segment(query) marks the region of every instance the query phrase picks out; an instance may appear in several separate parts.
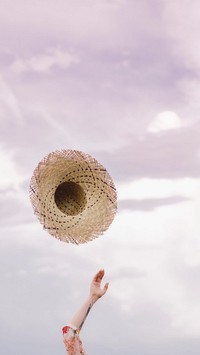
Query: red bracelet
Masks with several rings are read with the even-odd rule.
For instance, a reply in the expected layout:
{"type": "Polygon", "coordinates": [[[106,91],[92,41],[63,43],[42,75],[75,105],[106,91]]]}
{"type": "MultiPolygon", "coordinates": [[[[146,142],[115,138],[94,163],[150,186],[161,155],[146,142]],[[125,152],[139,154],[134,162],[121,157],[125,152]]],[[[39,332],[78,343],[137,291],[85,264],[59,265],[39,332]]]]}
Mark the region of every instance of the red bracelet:
{"type": "Polygon", "coordinates": [[[66,326],[62,328],[62,330],[63,334],[67,333],[69,328],[71,327],[68,326],[66,326]]]}
{"type": "Polygon", "coordinates": [[[69,329],[71,329],[75,332],[73,333],[79,334],[80,333],[80,329],[79,328],[75,329],[72,328],[68,326],[66,326],[62,328],[63,335],[67,333],[69,329]]]}

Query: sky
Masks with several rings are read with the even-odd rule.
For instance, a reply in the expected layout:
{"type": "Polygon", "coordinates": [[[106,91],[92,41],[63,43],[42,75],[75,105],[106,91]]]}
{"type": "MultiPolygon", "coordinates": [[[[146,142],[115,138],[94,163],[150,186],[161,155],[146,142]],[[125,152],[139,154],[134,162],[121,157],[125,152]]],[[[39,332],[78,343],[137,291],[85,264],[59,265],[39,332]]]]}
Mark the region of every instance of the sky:
{"type": "Polygon", "coordinates": [[[66,353],[62,340],[61,329],[87,296],[90,280],[100,268],[105,268],[105,282],[109,282],[109,291],[91,311],[82,331],[82,339],[88,355],[196,355],[200,353],[200,188],[200,121],[199,117],[200,107],[200,6],[198,0],[47,0],[0,0],[0,199],[1,203],[0,228],[0,303],[1,307],[0,332],[0,352],[7,355],[20,354],[62,355],[66,353]],[[76,149],[91,155],[105,167],[112,177],[118,192],[118,211],[111,225],[103,235],[89,243],[77,246],[58,241],[44,230],[34,214],[29,197],[29,183],[34,170],[40,160],[52,151],[62,149],[76,149]]]}

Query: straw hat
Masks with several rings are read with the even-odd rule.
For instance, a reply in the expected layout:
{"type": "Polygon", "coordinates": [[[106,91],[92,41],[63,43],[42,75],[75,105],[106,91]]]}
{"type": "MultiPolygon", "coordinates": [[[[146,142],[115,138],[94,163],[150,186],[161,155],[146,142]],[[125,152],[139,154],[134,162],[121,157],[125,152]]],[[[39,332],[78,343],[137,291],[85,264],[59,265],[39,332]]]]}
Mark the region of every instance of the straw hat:
{"type": "Polygon", "coordinates": [[[30,184],[30,198],[34,211],[44,228],[53,236],[62,241],[74,243],[78,244],[87,242],[103,234],[112,222],[116,213],[117,207],[117,195],[115,186],[111,177],[103,166],[91,156],[80,151],[74,150],[62,150],[53,152],[41,160],[34,171],[30,184]]]}

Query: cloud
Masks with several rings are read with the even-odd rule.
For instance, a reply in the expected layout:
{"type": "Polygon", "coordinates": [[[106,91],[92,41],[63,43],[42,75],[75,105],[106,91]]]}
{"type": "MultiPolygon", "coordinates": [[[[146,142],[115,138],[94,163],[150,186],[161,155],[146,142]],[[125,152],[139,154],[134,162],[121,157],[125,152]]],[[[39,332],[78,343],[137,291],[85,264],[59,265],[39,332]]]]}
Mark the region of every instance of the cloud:
{"type": "Polygon", "coordinates": [[[180,105],[181,116],[187,121],[199,121],[199,110],[200,106],[199,101],[199,95],[200,87],[199,82],[200,66],[199,33],[200,29],[199,12],[199,4],[198,0],[194,0],[191,7],[187,0],[180,1],[178,0],[176,2],[168,1],[163,2],[163,8],[162,15],[166,30],[166,36],[169,40],[172,55],[175,61],[183,67],[182,72],[177,81],[176,88],[181,94],[183,101],[182,105],[180,105]]]}
{"type": "MultiPolygon", "coordinates": [[[[74,2],[61,0],[56,4],[52,1],[42,3],[36,0],[34,6],[23,0],[19,0],[17,7],[9,0],[2,9],[1,28],[7,33],[7,37],[13,48],[21,49],[15,42],[19,32],[21,33],[21,38],[26,44],[29,49],[34,42],[37,45],[42,42],[47,42],[51,38],[50,43],[55,38],[58,43],[67,41],[74,44],[80,43],[93,45],[97,48],[108,48],[121,46],[123,48],[133,39],[132,28],[136,31],[140,24],[140,18],[143,17],[143,21],[148,20],[150,24],[147,29],[144,25],[142,28],[142,33],[155,33],[156,29],[156,24],[159,19],[152,19],[151,14],[151,5],[136,2],[135,0],[131,5],[128,1],[117,0],[103,1],[99,2],[95,1],[87,0],[83,2],[79,1],[74,2]],[[13,13],[10,12],[10,6],[13,6],[13,13]],[[126,26],[122,26],[126,17],[126,26]],[[10,20],[14,26],[8,26],[10,20]],[[32,40],[30,44],[30,33],[32,36],[32,40]],[[30,30],[27,35],[26,29],[30,30]],[[13,30],[17,28],[17,33],[13,30]]],[[[6,41],[2,43],[6,47],[6,41]]]]}
{"type": "Polygon", "coordinates": [[[196,198],[200,189],[200,179],[196,178],[190,178],[168,179],[158,179],[142,178],[131,182],[121,183],[118,184],[118,199],[123,201],[124,200],[131,200],[140,201],[144,202],[144,199],[157,200],[163,199],[174,198],[196,198]]]}
{"type": "Polygon", "coordinates": [[[157,132],[168,130],[181,128],[182,124],[180,117],[174,112],[170,111],[165,111],[160,113],[155,117],[155,119],[149,124],[148,129],[148,131],[154,133],[159,133],[157,132]]]}
{"type": "Polygon", "coordinates": [[[1,33],[0,69],[3,77],[0,83],[1,141],[0,153],[1,167],[0,177],[1,227],[0,247],[1,271],[1,291],[0,295],[2,334],[1,348],[3,353],[8,355],[18,353],[25,355],[28,347],[30,355],[38,353],[51,355],[65,352],[62,342],[61,328],[87,295],[90,279],[98,268],[104,267],[106,272],[105,278],[110,284],[108,293],[91,312],[82,333],[86,350],[92,354],[129,355],[167,354],[199,355],[199,320],[200,230],[199,213],[200,209],[199,90],[198,78],[199,72],[198,38],[199,34],[198,1],[194,0],[194,6],[187,1],[140,1],[118,0],[87,1],[50,0],[29,2],[20,0],[16,4],[11,0],[7,0],[2,8],[0,25],[1,33]],[[119,197],[119,210],[109,230],[93,242],[77,247],[59,242],[46,233],[33,214],[28,195],[28,186],[33,170],[41,159],[51,151],[63,148],[79,149],[92,155],[107,168],[117,186],[119,197]]]}
{"type": "Polygon", "coordinates": [[[183,203],[181,202],[185,202],[189,199],[179,196],[173,196],[175,197],[162,198],[138,200],[133,200],[129,199],[125,200],[120,200],[118,206],[119,211],[128,210],[134,210],[149,211],[154,209],[160,207],[172,204],[183,203]]]}
{"type": "Polygon", "coordinates": [[[199,135],[200,127],[198,122],[197,124],[193,124],[189,127],[183,127],[180,129],[164,131],[161,135],[148,134],[141,136],[134,136],[131,131],[129,137],[127,135],[127,145],[117,150],[117,148],[112,152],[108,152],[104,157],[104,166],[110,166],[113,176],[116,176],[119,181],[128,181],[142,177],[161,178],[177,178],[198,177],[200,172],[199,157],[199,135]]]}
{"type": "MultiPolygon", "coordinates": [[[[141,334],[139,331],[138,337],[145,332],[145,325],[151,320],[151,315],[147,312],[142,313],[146,307],[150,311],[152,305],[155,316],[161,310],[161,314],[166,315],[166,328],[164,332],[161,332],[160,336],[172,336],[178,335],[189,337],[199,337],[199,327],[198,310],[199,308],[197,280],[199,276],[200,266],[200,262],[199,253],[200,249],[199,234],[195,232],[197,228],[197,220],[194,214],[196,208],[194,203],[171,207],[166,206],[162,209],[149,212],[149,215],[140,212],[125,213],[118,217],[123,223],[123,227],[119,230],[120,225],[119,220],[114,227],[115,237],[120,244],[120,253],[115,248],[115,259],[119,264],[117,268],[119,272],[122,265],[122,260],[128,260],[130,267],[134,269],[134,265],[146,274],[144,278],[136,278],[132,277],[132,286],[128,284],[128,292],[125,296],[123,292],[126,282],[120,278],[114,282],[112,286],[114,289],[113,296],[117,298],[120,305],[125,304],[127,308],[131,309],[131,314],[134,319],[135,312],[139,312],[141,325],[141,334]],[[124,248],[125,240],[129,247],[129,251],[124,248]],[[116,233],[118,229],[121,235],[118,240],[116,233]]],[[[160,320],[155,321],[155,327],[152,331],[151,337],[156,339],[160,320]]],[[[145,337],[149,338],[146,333],[145,337]]]]}
{"type": "Polygon", "coordinates": [[[17,122],[16,123],[21,125],[23,121],[23,116],[21,106],[18,99],[16,95],[10,87],[0,75],[0,121],[12,121],[13,119],[17,122]]]}
{"type": "Polygon", "coordinates": [[[0,189],[7,189],[9,188],[14,189],[12,188],[17,189],[22,182],[24,181],[24,177],[20,174],[14,161],[15,152],[13,151],[7,151],[0,148],[0,160],[1,164],[0,175],[0,189]]]}
{"type": "Polygon", "coordinates": [[[32,217],[29,206],[28,189],[24,189],[23,185],[26,181],[26,175],[21,172],[18,166],[15,161],[16,152],[7,150],[0,148],[0,160],[1,164],[0,175],[0,203],[2,207],[0,218],[1,226],[4,227],[8,227],[14,226],[25,223],[30,222],[32,217]]]}
{"type": "Polygon", "coordinates": [[[53,70],[54,66],[55,68],[57,67],[63,70],[67,69],[73,65],[79,63],[80,59],[74,54],[54,48],[48,50],[45,54],[39,54],[26,59],[17,58],[11,66],[11,70],[12,70],[17,73],[21,73],[31,71],[41,73],[48,73],[53,70]]]}
{"type": "Polygon", "coordinates": [[[175,2],[169,1],[163,1],[163,19],[167,29],[166,33],[171,39],[171,44],[173,51],[174,56],[179,57],[188,69],[199,72],[200,68],[199,34],[200,27],[199,20],[199,4],[198,0],[194,0],[191,7],[187,0],[179,0],[175,2]]]}

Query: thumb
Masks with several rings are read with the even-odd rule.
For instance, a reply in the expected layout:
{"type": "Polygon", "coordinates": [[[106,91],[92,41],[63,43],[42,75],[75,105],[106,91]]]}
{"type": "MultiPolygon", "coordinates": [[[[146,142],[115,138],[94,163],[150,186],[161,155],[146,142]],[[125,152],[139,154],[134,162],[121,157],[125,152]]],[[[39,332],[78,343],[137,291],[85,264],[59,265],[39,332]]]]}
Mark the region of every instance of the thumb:
{"type": "Polygon", "coordinates": [[[108,288],[109,284],[109,283],[107,282],[104,286],[103,290],[104,292],[105,294],[108,288]]]}

